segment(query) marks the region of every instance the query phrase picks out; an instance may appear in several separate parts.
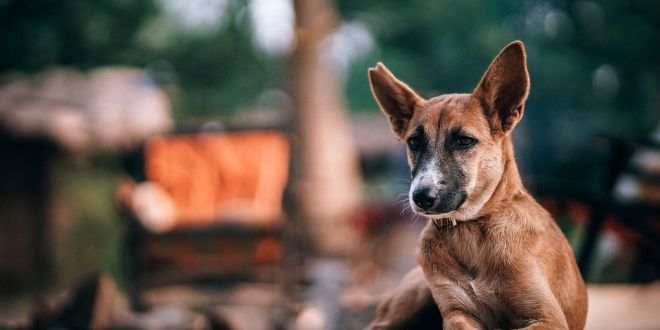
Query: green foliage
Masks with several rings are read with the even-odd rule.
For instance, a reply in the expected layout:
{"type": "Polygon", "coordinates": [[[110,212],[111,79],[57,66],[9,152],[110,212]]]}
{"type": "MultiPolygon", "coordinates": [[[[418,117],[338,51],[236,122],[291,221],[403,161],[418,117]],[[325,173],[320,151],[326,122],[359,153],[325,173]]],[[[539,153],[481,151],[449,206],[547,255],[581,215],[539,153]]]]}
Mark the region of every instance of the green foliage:
{"type": "Polygon", "coordinates": [[[375,104],[365,89],[367,68],[381,60],[396,74],[426,97],[447,92],[470,92],[495,54],[511,40],[522,39],[527,46],[532,87],[524,120],[519,133],[526,140],[519,143],[524,167],[533,172],[554,171],[580,173],[574,166],[581,158],[579,153],[587,147],[593,134],[603,133],[633,138],[646,137],[660,121],[660,63],[657,59],[660,52],[660,3],[651,1],[622,2],[613,0],[599,1],[453,1],[444,0],[436,1],[413,0],[404,2],[393,0],[338,0],[338,6],[345,18],[362,20],[368,24],[375,36],[378,48],[368,59],[355,63],[348,77],[349,102],[353,108],[376,109],[375,104]]]}
{"type": "MultiPolygon", "coordinates": [[[[494,55],[511,40],[520,39],[527,44],[532,85],[526,116],[519,131],[536,146],[527,153],[524,143],[520,148],[523,162],[528,155],[532,171],[543,170],[548,162],[568,170],[579,157],[578,150],[596,132],[636,138],[645,137],[660,120],[660,17],[660,1],[639,1],[534,0],[522,2],[511,0],[493,1],[473,0],[457,1],[335,0],[343,19],[364,22],[375,38],[375,50],[349,65],[346,83],[347,99],[352,110],[376,111],[368,87],[365,70],[381,59],[400,77],[426,96],[447,92],[470,92],[494,55]]],[[[148,68],[157,80],[171,88],[178,119],[218,116],[253,106],[258,95],[268,88],[287,86],[287,59],[267,56],[254,46],[247,8],[248,0],[229,0],[221,23],[208,29],[198,31],[181,28],[161,7],[156,0],[67,0],[0,0],[0,41],[5,51],[0,52],[0,71],[37,71],[51,65],[63,65],[87,68],[100,65],[123,64],[148,68]]]]}
{"type": "Polygon", "coordinates": [[[174,35],[171,42],[161,49],[152,50],[154,57],[171,66],[176,79],[175,83],[180,87],[182,92],[177,99],[177,117],[211,116],[221,113],[227,113],[251,105],[253,100],[265,89],[283,84],[277,77],[282,76],[283,70],[282,62],[259,53],[252,44],[249,27],[242,22],[231,19],[241,7],[236,7],[228,14],[230,22],[214,31],[200,34],[191,32],[180,31],[174,35]]]}
{"type": "Polygon", "coordinates": [[[153,2],[149,0],[121,1],[103,0],[96,1],[78,0],[57,1],[52,0],[6,0],[0,2],[0,40],[3,50],[0,54],[0,72],[13,70],[28,71],[37,71],[54,64],[88,67],[107,64],[123,63],[129,61],[133,57],[132,50],[135,46],[133,37],[146,19],[155,13],[156,8],[153,2]]]}
{"type": "Polygon", "coordinates": [[[54,65],[72,66],[84,69],[102,65],[128,65],[148,68],[160,84],[172,86],[177,118],[212,116],[233,111],[251,104],[252,100],[265,89],[283,84],[279,77],[284,74],[283,60],[270,58],[262,54],[253,46],[250,27],[245,16],[246,1],[232,0],[224,13],[223,23],[208,30],[190,31],[177,26],[154,0],[102,0],[98,1],[82,0],[55,1],[51,0],[0,0],[0,43],[5,51],[0,52],[0,73],[14,71],[35,72],[54,65]]]}

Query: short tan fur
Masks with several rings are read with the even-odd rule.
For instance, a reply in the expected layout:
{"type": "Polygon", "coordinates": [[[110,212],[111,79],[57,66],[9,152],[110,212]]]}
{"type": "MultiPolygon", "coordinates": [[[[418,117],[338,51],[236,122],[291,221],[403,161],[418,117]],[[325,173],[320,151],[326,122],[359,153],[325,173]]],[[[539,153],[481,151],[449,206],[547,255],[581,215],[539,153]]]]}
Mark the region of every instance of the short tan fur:
{"type": "Polygon", "coordinates": [[[442,95],[426,100],[397,78],[381,63],[369,70],[369,81],[375,98],[388,119],[395,135],[408,146],[408,158],[413,176],[410,193],[412,209],[430,219],[422,233],[417,250],[418,268],[412,270],[401,285],[383,299],[370,329],[397,329],[426,304],[435,302],[442,316],[443,329],[584,329],[587,310],[586,289],[570,246],[553,219],[523,187],[515,160],[510,133],[522,117],[530,86],[525,48],[521,41],[515,41],[507,46],[497,55],[472,93],[442,95]]]}

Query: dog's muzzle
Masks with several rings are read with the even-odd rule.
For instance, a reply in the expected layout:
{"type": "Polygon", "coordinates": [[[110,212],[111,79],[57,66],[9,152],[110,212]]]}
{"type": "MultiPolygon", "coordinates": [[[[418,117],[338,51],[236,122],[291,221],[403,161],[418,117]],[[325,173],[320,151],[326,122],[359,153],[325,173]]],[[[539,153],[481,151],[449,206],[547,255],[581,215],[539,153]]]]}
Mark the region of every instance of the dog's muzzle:
{"type": "Polygon", "coordinates": [[[461,206],[464,204],[467,199],[467,194],[464,190],[452,191],[442,191],[433,187],[425,186],[415,187],[411,194],[412,200],[416,210],[426,214],[442,214],[457,210],[461,206]]]}

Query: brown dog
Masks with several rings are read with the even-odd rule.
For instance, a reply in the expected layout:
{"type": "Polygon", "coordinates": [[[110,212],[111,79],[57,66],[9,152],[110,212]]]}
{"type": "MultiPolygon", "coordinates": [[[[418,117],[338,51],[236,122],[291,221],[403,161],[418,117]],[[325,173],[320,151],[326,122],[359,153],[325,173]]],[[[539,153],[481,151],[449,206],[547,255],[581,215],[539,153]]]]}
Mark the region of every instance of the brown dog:
{"type": "Polygon", "coordinates": [[[408,158],[413,177],[409,197],[414,211],[429,218],[418,245],[417,257],[420,267],[411,271],[399,288],[382,302],[370,327],[386,329],[403,327],[431,302],[437,304],[444,329],[582,329],[585,324],[587,305],[586,288],[569,245],[552,218],[523,187],[515,161],[510,133],[522,116],[529,89],[529,82],[524,45],[518,40],[505,47],[493,61],[472,94],[448,94],[425,100],[398,79],[381,63],[368,71],[372,91],[380,107],[388,117],[393,131],[408,147],[408,158]]]}

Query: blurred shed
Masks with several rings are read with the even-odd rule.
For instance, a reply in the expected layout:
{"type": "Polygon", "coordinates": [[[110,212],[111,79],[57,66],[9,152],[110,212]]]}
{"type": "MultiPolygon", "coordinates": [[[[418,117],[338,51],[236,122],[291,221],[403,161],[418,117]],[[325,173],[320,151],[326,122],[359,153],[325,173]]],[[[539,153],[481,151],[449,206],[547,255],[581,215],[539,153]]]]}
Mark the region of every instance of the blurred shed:
{"type": "Polygon", "coordinates": [[[84,73],[66,69],[57,68],[35,76],[11,75],[0,78],[0,126],[9,133],[21,137],[33,138],[37,137],[52,141],[56,146],[69,151],[119,151],[131,148],[142,142],[146,137],[168,130],[172,125],[168,100],[164,92],[158,88],[144,71],[128,68],[103,68],[84,73]]]}
{"type": "Polygon", "coordinates": [[[56,212],[58,196],[56,161],[75,155],[88,155],[100,152],[124,152],[136,147],[149,136],[169,130],[173,126],[168,99],[144,71],[128,68],[110,67],[84,72],[58,68],[34,75],[12,74],[0,77],[0,153],[2,157],[0,164],[0,270],[0,293],[25,289],[35,289],[47,284],[52,277],[53,242],[64,219],[56,212]]]}

